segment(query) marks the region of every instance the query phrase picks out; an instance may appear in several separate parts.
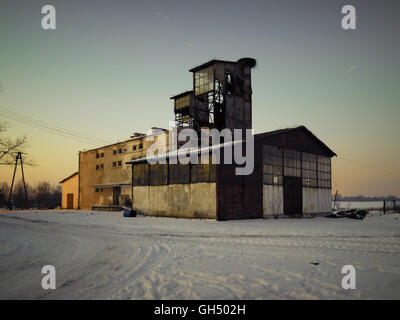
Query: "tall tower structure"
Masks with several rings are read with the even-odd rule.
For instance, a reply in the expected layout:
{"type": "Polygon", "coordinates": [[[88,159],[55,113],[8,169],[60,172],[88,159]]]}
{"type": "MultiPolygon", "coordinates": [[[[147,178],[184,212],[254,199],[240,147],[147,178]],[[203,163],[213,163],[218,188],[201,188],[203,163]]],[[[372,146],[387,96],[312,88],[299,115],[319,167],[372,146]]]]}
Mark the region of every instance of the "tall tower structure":
{"type": "Polygon", "coordinates": [[[189,126],[193,127],[195,130],[199,130],[203,127],[214,128],[221,130],[225,128],[234,129],[252,129],[252,99],[251,76],[251,70],[256,64],[256,60],[252,58],[242,58],[235,62],[222,60],[212,60],[189,70],[193,75],[193,90],[185,92],[170,98],[174,100],[174,106],[175,120],[178,127],[189,126]]]}

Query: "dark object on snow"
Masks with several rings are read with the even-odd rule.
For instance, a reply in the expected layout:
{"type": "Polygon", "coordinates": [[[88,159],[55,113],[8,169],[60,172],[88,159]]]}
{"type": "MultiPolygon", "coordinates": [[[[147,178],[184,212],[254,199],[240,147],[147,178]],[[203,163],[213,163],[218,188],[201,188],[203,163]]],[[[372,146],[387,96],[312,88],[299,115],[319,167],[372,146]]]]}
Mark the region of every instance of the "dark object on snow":
{"type": "Polygon", "coordinates": [[[369,211],[357,209],[351,209],[349,210],[344,210],[336,212],[333,213],[326,216],[326,217],[331,218],[344,218],[346,217],[351,219],[362,220],[365,218],[369,211]]]}
{"type": "Polygon", "coordinates": [[[136,211],[134,210],[127,209],[129,210],[124,210],[123,215],[125,217],[136,217],[137,215],[136,211]]]}
{"type": "Polygon", "coordinates": [[[318,265],[319,265],[319,262],[312,262],[309,264],[318,265]]]}
{"type": "Polygon", "coordinates": [[[332,218],[341,218],[345,217],[350,214],[355,212],[358,209],[352,209],[348,210],[343,210],[336,212],[333,213],[328,215],[327,217],[332,218]]]}
{"type": "Polygon", "coordinates": [[[350,214],[349,214],[348,218],[360,220],[363,220],[366,216],[368,213],[368,211],[364,210],[356,210],[356,211],[350,214]]]}

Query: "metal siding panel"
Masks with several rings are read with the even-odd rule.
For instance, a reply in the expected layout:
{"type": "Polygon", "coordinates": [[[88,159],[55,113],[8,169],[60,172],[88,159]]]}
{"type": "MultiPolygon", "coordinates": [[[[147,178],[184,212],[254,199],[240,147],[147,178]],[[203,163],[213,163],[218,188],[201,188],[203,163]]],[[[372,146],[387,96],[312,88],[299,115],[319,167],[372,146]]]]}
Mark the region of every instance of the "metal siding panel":
{"type": "Polygon", "coordinates": [[[274,185],[263,185],[263,216],[265,217],[275,215],[273,214],[283,215],[283,188],[282,186],[274,185]]]}
{"type": "Polygon", "coordinates": [[[331,190],[332,189],[319,189],[320,191],[320,212],[322,213],[331,212],[332,210],[331,190]]]}
{"type": "Polygon", "coordinates": [[[303,213],[314,213],[319,212],[319,210],[318,189],[314,188],[311,188],[303,187],[303,213]]]}
{"type": "Polygon", "coordinates": [[[330,197],[331,189],[313,188],[308,188],[304,187],[303,190],[303,212],[312,214],[313,213],[322,213],[331,212],[331,195],[330,197]]]}

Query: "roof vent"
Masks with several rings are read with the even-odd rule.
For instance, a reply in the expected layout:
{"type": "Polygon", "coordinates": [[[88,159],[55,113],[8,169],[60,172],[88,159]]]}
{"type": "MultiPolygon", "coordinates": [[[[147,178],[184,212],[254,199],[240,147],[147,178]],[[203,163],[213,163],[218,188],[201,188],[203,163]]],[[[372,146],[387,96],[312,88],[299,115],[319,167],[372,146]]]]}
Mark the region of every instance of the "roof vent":
{"type": "Polygon", "coordinates": [[[243,57],[245,58],[242,58],[236,61],[241,64],[242,64],[251,68],[254,68],[256,65],[257,64],[256,59],[248,57],[243,57]]]}

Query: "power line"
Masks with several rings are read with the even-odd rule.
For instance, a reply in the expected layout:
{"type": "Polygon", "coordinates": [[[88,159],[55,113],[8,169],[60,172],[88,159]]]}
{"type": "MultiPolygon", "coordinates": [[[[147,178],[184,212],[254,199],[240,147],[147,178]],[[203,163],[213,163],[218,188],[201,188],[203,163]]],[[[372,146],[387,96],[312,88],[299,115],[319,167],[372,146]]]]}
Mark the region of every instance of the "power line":
{"type": "Polygon", "coordinates": [[[65,138],[67,138],[80,142],[88,144],[95,146],[98,145],[88,141],[86,139],[82,139],[77,137],[75,137],[57,132],[52,130],[50,130],[45,127],[37,125],[33,123],[28,122],[22,119],[16,118],[12,116],[8,115],[2,115],[0,110],[0,115],[19,122],[24,123],[24,124],[34,128],[55,134],[65,138]]]}
{"type": "Polygon", "coordinates": [[[379,168],[366,164],[358,162],[353,160],[347,159],[343,157],[338,157],[338,159],[344,160],[358,165],[361,166],[378,171],[388,174],[393,175],[400,176],[400,173],[398,172],[390,171],[385,169],[379,168]]]}
{"type": "MultiPolygon", "coordinates": [[[[104,140],[100,138],[94,137],[78,132],[67,129],[39,120],[33,118],[10,110],[1,106],[0,107],[0,116],[2,116],[13,120],[18,121],[32,127],[42,130],[67,138],[84,143],[86,143],[94,146],[98,146],[98,144],[109,144],[112,142],[104,140]]],[[[338,157],[338,159],[344,160],[360,166],[364,167],[392,175],[400,176],[400,173],[379,168],[352,160],[342,157],[338,157]]]]}
{"type": "MultiPolygon", "coordinates": [[[[64,134],[58,133],[47,129],[43,127],[28,123],[20,119],[16,119],[10,116],[6,116],[7,118],[21,122],[31,127],[58,135],[59,136],[77,141],[83,143],[89,144],[94,146],[98,145],[91,142],[89,142],[86,140],[81,139],[74,137],[69,136],[64,134]]],[[[0,114],[0,116],[4,116],[2,115],[0,114]]]]}
{"type": "Polygon", "coordinates": [[[67,129],[39,120],[33,118],[10,110],[6,108],[0,106],[0,115],[25,124],[32,127],[43,130],[62,136],[66,138],[70,138],[81,142],[88,143],[92,145],[104,144],[108,144],[111,142],[95,137],[91,137],[91,136],[67,129]]]}
{"type": "Polygon", "coordinates": [[[48,123],[40,120],[35,119],[31,117],[15,112],[8,109],[0,106],[0,111],[4,112],[7,114],[29,122],[32,123],[43,126],[51,130],[54,130],[59,132],[86,139],[89,139],[93,141],[98,141],[109,143],[109,142],[103,139],[95,137],[92,137],[88,135],[78,132],[67,129],[54,125],[48,123]]]}

